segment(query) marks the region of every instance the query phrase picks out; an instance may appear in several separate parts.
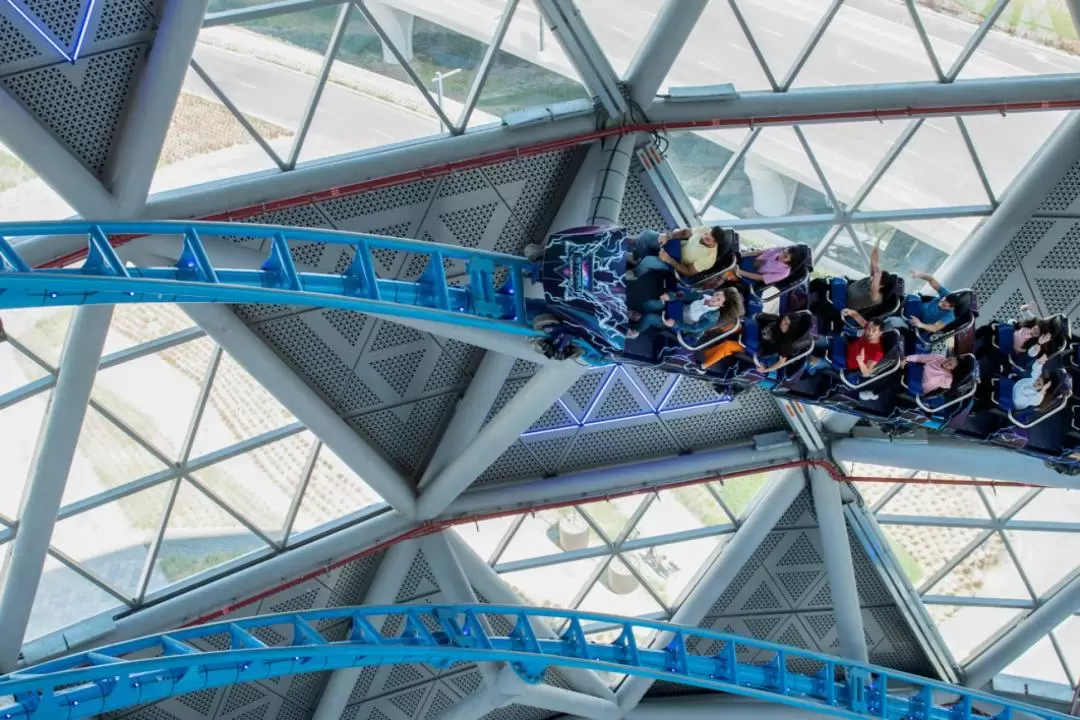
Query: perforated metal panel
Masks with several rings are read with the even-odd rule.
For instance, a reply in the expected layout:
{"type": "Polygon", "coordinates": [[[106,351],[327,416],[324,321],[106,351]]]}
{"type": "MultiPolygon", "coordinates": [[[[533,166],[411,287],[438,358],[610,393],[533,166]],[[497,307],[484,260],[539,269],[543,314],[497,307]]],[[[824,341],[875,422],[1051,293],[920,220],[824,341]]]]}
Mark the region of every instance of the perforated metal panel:
{"type": "Polygon", "coordinates": [[[41,57],[41,53],[22,31],[0,14],[0,72],[10,64],[41,57]]]}
{"type": "Polygon", "coordinates": [[[666,229],[667,225],[665,219],[653,202],[640,178],[643,168],[639,160],[635,157],[631,163],[622,207],[619,218],[620,223],[631,232],[635,233],[645,229],[666,229]]]}
{"type": "Polygon", "coordinates": [[[156,25],[156,19],[154,15],[141,0],[106,0],[101,11],[99,23],[93,39],[95,43],[126,37],[140,35],[154,30],[156,25]]]}
{"type": "Polygon", "coordinates": [[[1070,210],[1080,197],[1080,163],[1073,166],[1057,184],[1053,187],[1039,207],[1039,212],[1066,212],[1070,210]]]}

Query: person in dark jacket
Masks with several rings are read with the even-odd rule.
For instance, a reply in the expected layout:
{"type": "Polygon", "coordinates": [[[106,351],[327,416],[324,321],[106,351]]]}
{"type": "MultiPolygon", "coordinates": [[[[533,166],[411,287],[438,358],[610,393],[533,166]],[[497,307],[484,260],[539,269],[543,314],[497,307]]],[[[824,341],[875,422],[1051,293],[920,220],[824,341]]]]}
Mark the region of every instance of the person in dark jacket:
{"type": "Polygon", "coordinates": [[[715,327],[732,327],[745,313],[743,298],[736,288],[726,288],[712,293],[689,291],[682,293],[666,293],[656,299],[645,302],[641,313],[631,311],[630,316],[634,324],[627,332],[627,337],[634,338],[644,331],[652,329],[663,330],[670,329],[693,335],[699,335],[715,327]]]}

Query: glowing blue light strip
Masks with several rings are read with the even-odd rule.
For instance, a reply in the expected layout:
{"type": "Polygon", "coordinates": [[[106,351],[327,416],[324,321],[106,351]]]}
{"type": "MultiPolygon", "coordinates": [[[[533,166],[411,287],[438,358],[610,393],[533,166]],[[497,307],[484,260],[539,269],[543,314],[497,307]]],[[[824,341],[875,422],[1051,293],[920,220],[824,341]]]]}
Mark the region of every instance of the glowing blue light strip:
{"type": "Polygon", "coordinates": [[[6,0],[7,5],[34,31],[62,57],[68,62],[75,63],[82,51],[88,32],[90,21],[98,0],[89,0],[84,6],[79,18],[75,33],[75,42],[71,49],[65,48],[44,23],[16,0],[6,0]]]}

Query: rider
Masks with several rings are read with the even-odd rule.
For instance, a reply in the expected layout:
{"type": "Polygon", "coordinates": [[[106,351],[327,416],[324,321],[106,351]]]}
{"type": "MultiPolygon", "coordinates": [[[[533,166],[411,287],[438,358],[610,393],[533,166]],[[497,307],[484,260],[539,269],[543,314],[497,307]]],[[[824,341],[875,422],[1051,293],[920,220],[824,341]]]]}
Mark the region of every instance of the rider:
{"type": "Polygon", "coordinates": [[[633,248],[633,255],[628,264],[634,267],[626,273],[626,279],[632,281],[651,271],[671,272],[676,271],[685,278],[708,271],[715,265],[719,250],[726,244],[723,229],[718,226],[690,229],[680,229],[666,234],[644,229],[638,236],[629,238],[628,242],[633,248]]]}
{"type": "Polygon", "coordinates": [[[664,329],[669,328],[697,335],[715,327],[731,327],[745,313],[742,295],[735,288],[727,288],[713,293],[701,293],[693,290],[681,293],[663,293],[659,299],[646,301],[643,305],[644,313],[630,311],[630,317],[635,323],[625,334],[632,339],[648,329],[664,329]]]}
{"type": "Polygon", "coordinates": [[[952,374],[957,368],[959,363],[957,358],[933,354],[914,354],[906,357],[902,360],[902,366],[911,363],[922,365],[921,382],[921,394],[927,394],[939,389],[947,389],[952,386],[953,378],[952,374]]]}
{"type": "Polygon", "coordinates": [[[919,329],[931,334],[939,331],[951,323],[955,321],[956,298],[930,274],[912,270],[910,275],[914,278],[923,280],[931,286],[937,295],[928,300],[921,300],[913,309],[911,317],[894,316],[887,319],[884,323],[888,329],[903,329],[909,325],[914,328],[919,329]]]}
{"type": "Polygon", "coordinates": [[[745,251],[741,253],[740,267],[737,272],[740,277],[750,282],[769,286],[780,282],[789,276],[792,269],[793,255],[791,249],[785,246],[778,246],[759,251],[745,251]]]}

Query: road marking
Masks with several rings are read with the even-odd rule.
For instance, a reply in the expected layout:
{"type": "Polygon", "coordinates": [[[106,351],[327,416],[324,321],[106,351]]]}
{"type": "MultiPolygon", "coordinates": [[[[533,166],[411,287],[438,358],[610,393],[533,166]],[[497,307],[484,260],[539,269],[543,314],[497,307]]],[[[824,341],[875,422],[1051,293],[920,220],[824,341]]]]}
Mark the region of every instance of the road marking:
{"type": "Polygon", "coordinates": [[[633,39],[633,34],[625,29],[615,26],[611,26],[609,29],[613,32],[623,36],[624,37],[629,39],[633,39]]]}
{"type": "Polygon", "coordinates": [[[931,122],[926,121],[923,126],[943,134],[950,134],[948,130],[941,127],[931,122]]]}
{"type": "Polygon", "coordinates": [[[738,51],[749,54],[753,54],[751,50],[737,43],[729,42],[728,46],[738,51]]]}
{"type": "Polygon", "coordinates": [[[782,32],[774,30],[770,28],[762,26],[763,27],[756,28],[762,32],[763,32],[779,37],[784,37],[784,34],[782,32]]]}
{"type": "Polygon", "coordinates": [[[878,71],[874,68],[858,61],[850,60],[849,63],[854,66],[861,68],[871,73],[875,73],[878,71]]]}

